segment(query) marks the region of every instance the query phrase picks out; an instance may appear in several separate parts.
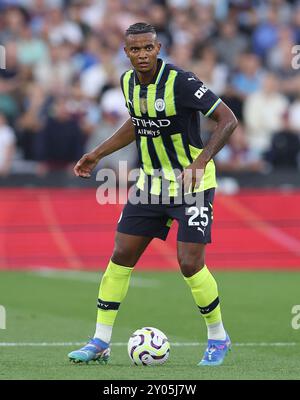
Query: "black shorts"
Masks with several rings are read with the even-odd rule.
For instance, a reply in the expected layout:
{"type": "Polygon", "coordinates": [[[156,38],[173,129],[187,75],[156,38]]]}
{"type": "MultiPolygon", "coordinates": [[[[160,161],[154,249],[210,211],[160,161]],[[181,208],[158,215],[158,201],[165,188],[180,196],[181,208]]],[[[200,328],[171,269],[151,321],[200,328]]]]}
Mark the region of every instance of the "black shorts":
{"type": "Polygon", "coordinates": [[[159,238],[165,241],[174,218],[178,223],[177,240],[183,242],[202,243],[204,244],[211,243],[211,228],[213,217],[213,204],[215,189],[213,188],[206,191],[192,194],[197,201],[193,202],[185,197],[182,204],[140,204],[132,204],[129,199],[123,210],[118,223],[117,232],[134,235],[159,238]]]}

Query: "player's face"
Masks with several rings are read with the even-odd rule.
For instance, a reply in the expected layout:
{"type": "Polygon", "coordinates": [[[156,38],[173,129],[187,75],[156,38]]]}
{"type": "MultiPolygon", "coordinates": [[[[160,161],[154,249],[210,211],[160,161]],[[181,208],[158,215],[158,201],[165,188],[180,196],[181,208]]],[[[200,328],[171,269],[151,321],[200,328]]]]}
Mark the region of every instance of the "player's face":
{"type": "Polygon", "coordinates": [[[140,34],[130,35],[126,37],[126,46],[124,49],[127,56],[130,60],[132,65],[138,72],[143,73],[147,73],[156,68],[157,59],[161,46],[158,42],[156,36],[152,33],[144,33],[140,34]]]}

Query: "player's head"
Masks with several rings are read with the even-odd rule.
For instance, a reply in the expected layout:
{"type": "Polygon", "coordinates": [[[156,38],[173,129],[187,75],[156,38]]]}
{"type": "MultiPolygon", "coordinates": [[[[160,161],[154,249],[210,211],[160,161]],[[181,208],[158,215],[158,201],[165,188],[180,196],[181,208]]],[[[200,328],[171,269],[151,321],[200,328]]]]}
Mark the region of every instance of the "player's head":
{"type": "Polygon", "coordinates": [[[152,70],[155,66],[157,61],[157,57],[159,53],[161,46],[157,39],[155,28],[151,25],[143,22],[139,22],[132,25],[126,30],[125,37],[125,46],[124,50],[134,68],[141,73],[145,73],[152,70]]]}

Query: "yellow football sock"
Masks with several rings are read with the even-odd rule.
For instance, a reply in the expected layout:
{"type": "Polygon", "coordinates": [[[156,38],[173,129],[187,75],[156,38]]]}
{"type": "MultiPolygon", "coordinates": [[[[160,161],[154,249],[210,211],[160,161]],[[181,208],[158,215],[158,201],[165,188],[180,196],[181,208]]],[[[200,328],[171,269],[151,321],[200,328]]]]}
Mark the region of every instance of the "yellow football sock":
{"type": "Polygon", "coordinates": [[[111,261],[110,261],[101,281],[99,291],[98,302],[97,323],[107,325],[113,326],[115,321],[120,304],[124,299],[127,293],[129,285],[131,275],[133,268],[118,265],[111,261]]]}
{"type": "Polygon", "coordinates": [[[183,277],[191,289],[195,302],[204,318],[207,325],[214,324],[222,321],[221,312],[219,302],[217,284],[214,278],[206,266],[198,272],[190,277],[183,277]]]}

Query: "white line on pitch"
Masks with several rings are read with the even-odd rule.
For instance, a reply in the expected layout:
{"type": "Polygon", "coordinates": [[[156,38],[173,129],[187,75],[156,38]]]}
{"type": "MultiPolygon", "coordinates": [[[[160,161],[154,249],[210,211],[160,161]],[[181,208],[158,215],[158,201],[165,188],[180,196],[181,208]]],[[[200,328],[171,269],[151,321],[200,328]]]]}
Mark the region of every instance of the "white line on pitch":
{"type": "MultiPolygon", "coordinates": [[[[86,344],[86,342],[0,342],[0,347],[45,347],[66,346],[80,346],[86,344]]],[[[245,343],[233,343],[233,346],[246,347],[265,347],[296,346],[300,345],[300,343],[294,342],[251,342],[245,343]]],[[[206,342],[174,342],[170,342],[171,346],[178,347],[184,346],[187,347],[193,347],[206,344],[206,342]]],[[[113,346],[127,346],[127,343],[123,342],[116,342],[111,344],[113,346]]]]}
{"type": "MultiPolygon", "coordinates": [[[[33,270],[28,273],[45,278],[60,279],[77,281],[91,283],[100,283],[100,280],[103,274],[102,272],[81,271],[67,270],[59,270],[47,267],[43,267],[38,270],[33,270]]],[[[160,283],[158,280],[131,276],[130,286],[134,287],[149,288],[159,287],[160,283]]]]}

